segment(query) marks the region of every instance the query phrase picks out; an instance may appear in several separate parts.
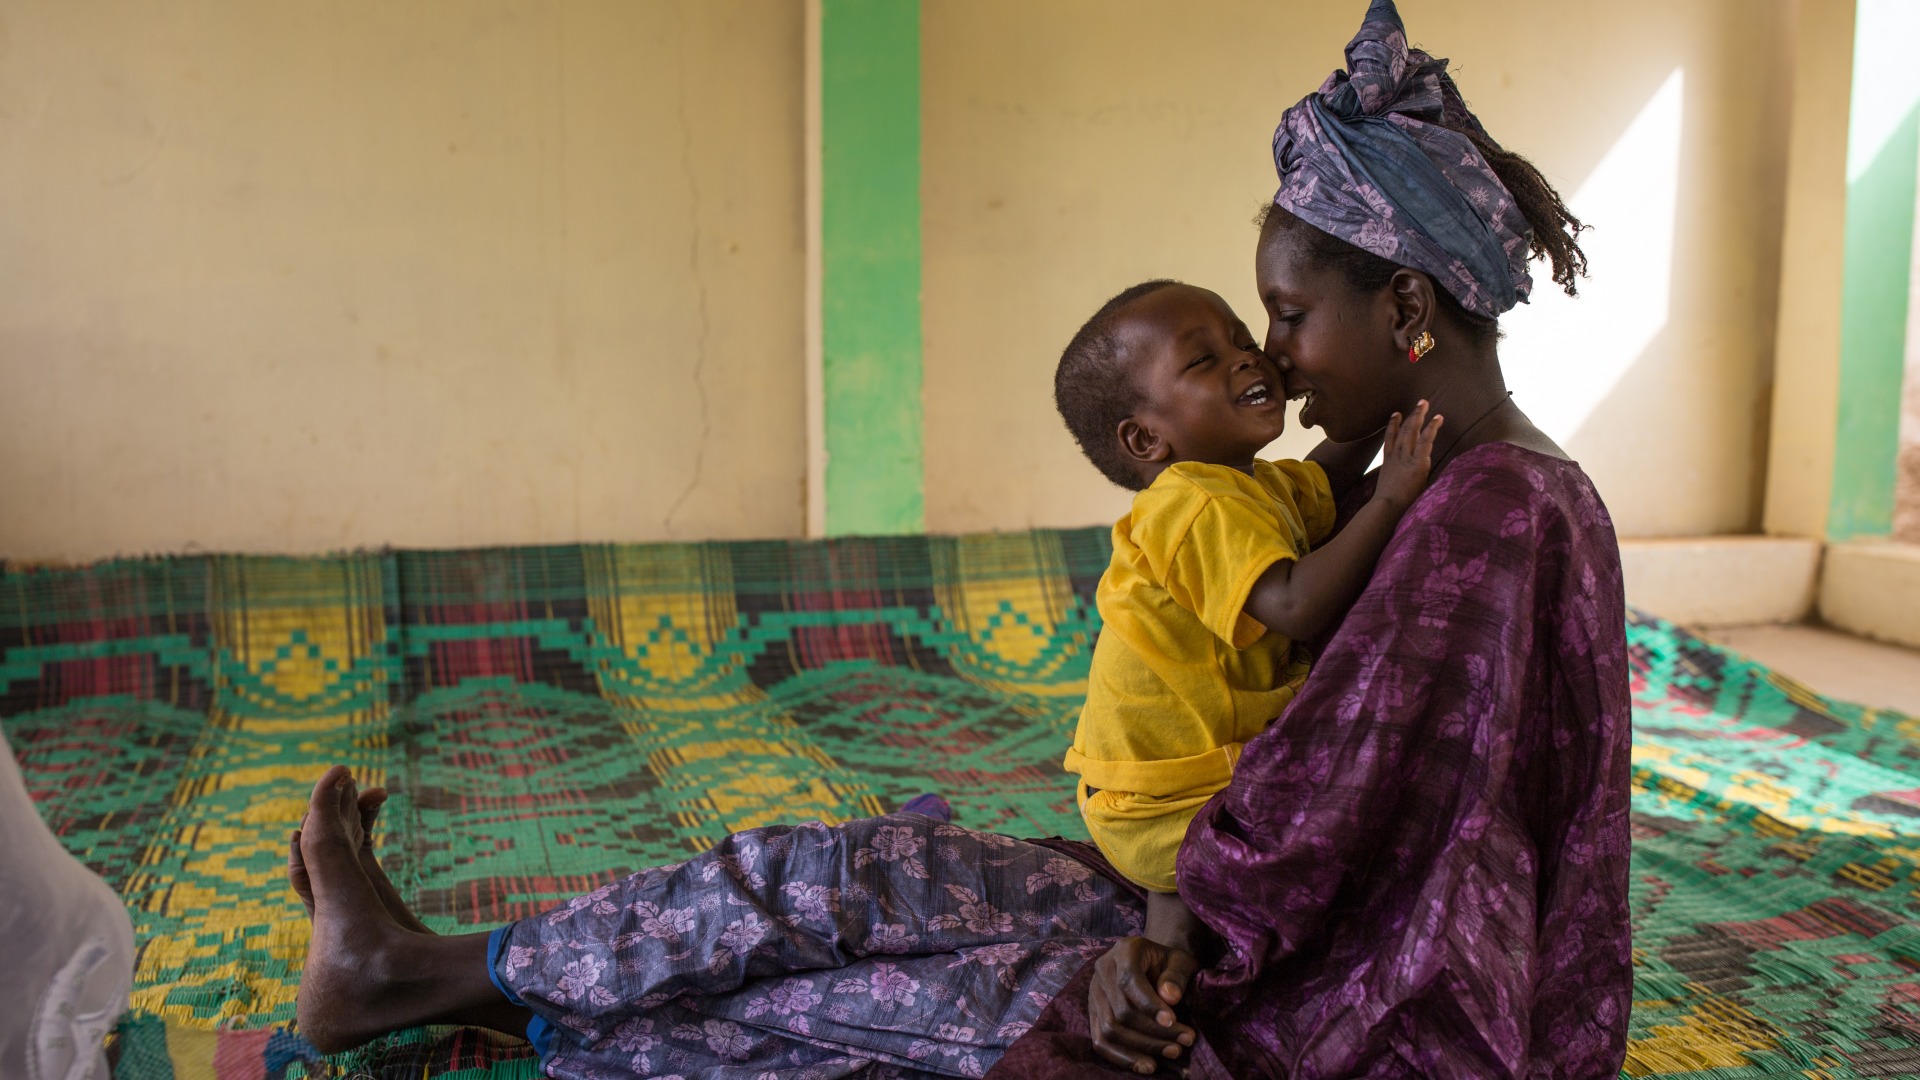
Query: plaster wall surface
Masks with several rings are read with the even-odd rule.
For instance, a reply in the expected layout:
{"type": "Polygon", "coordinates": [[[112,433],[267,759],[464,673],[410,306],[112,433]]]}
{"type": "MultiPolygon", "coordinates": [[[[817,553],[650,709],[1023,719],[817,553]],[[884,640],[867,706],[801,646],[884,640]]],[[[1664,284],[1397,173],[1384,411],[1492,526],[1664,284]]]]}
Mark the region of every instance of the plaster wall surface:
{"type": "MultiPolygon", "coordinates": [[[[1266,324],[1252,286],[1253,213],[1274,191],[1269,135],[1282,112],[1339,65],[1362,4],[1279,5],[1249,0],[1172,5],[1136,0],[926,0],[923,7],[923,209],[927,527],[937,532],[1110,522],[1129,500],[1083,460],[1052,409],[1051,372],[1064,342],[1102,300],[1134,281],[1169,275],[1219,290],[1259,336],[1266,324]]],[[[1758,527],[1771,380],[1786,146],[1784,64],[1791,58],[1793,4],[1720,0],[1562,5],[1509,0],[1405,0],[1400,6],[1414,43],[1451,58],[1461,88],[1496,139],[1532,158],[1565,194],[1610,212],[1591,219],[1596,256],[1588,301],[1539,303],[1510,315],[1506,363],[1518,397],[1592,473],[1625,536],[1739,533],[1758,527]],[[1650,235],[1644,222],[1648,197],[1668,207],[1650,235]]],[[[1303,454],[1315,437],[1295,429],[1273,451],[1303,454]]],[[[1554,287],[1536,267],[1536,296],[1554,287]]]]}
{"type": "Polygon", "coordinates": [[[51,560],[191,549],[302,552],[385,544],[419,546],[789,535],[802,531],[803,417],[802,5],[742,0],[425,0],[400,4],[347,0],[318,7],[205,0],[82,3],[25,0],[0,12],[0,544],[4,557],[51,560]]]}
{"type": "Polygon", "coordinates": [[[1809,539],[1752,536],[1626,540],[1620,546],[1627,604],[1689,626],[1728,626],[1799,622],[1813,611],[1823,546],[1809,539]]]}
{"type": "MultiPolygon", "coordinates": [[[[0,393],[0,555],[37,560],[176,550],[318,551],[338,548],[795,535],[805,526],[804,4],[745,1],[340,3],[321,13],[212,0],[75,5],[30,0],[5,12],[0,98],[0,393]]],[[[1052,410],[1049,376],[1060,346],[1098,301],[1136,279],[1169,274],[1216,288],[1262,333],[1252,282],[1253,211],[1272,194],[1268,136],[1279,114],[1338,63],[1359,6],[988,0],[924,0],[922,26],[922,184],[927,528],[954,531],[1109,522],[1127,501],[1083,462],[1052,410]]],[[[1509,317],[1508,365],[1521,399],[1593,473],[1627,537],[1741,532],[1758,525],[1787,153],[1780,68],[1794,57],[1808,1],[1539,5],[1510,0],[1405,0],[1414,40],[1446,56],[1486,124],[1585,205],[1616,207],[1640,182],[1671,205],[1666,232],[1595,215],[1596,271],[1581,302],[1541,301],[1509,317]],[[1629,304],[1621,284],[1651,280],[1658,303],[1629,304]],[[1615,332],[1620,311],[1640,313],[1633,335],[1615,332]]],[[[1301,454],[1314,437],[1296,429],[1274,451],[1301,454]]]]}
{"type": "Polygon", "coordinates": [[[1920,648],[1920,606],[1914,602],[1920,595],[1920,546],[1872,539],[1827,546],[1821,578],[1817,611],[1824,622],[1865,637],[1920,648]]]}

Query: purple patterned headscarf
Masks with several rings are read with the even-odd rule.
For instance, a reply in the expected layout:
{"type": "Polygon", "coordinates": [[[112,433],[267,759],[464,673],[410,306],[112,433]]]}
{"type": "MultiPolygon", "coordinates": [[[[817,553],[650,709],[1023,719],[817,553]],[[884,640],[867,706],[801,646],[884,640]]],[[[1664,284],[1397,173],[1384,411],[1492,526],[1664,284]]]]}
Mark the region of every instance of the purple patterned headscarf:
{"type": "Polygon", "coordinates": [[[1486,136],[1445,70],[1448,62],[1408,47],[1404,26],[1392,0],[1373,0],[1360,30],[1346,48],[1348,71],[1334,71],[1318,91],[1286,111],[1275,133],[1273,150],[1280,183],[1273,203],[1309,224],[1373,254],[1430,274],[1470,312],[1492,318],[1525,301],[1532,284],[1527,268],[1532,231],[1511,194],[1469,138],[1441,122],[1486,136]]]}

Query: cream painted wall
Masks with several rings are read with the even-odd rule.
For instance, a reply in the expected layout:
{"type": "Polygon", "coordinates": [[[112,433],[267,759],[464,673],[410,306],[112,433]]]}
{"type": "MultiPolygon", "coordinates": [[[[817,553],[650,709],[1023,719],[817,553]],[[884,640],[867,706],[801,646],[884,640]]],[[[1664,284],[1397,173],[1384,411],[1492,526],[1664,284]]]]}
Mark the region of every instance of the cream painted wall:
{"type": "MultiPolygon", "coordinates": [[[[1251,281],[1252,213],[1273,191],[1269,135],[1280,113],[1336,67],[1363,5],[1232,0],[1172,5],[1141,0],[926,0],[923,6],[923,169],[927,527],[939,532],[1111,521],[1127,500],[1081,459],[1050,406],[1051,371],[1061,346],[1100,300],[1137,279],[1173,275],[1220,290],[1259,334],[1265,329],[1251,281]]],[[[1565,444],[1595,476],[1624,536],[1748,532],[1759,523],[1779,258],[1791,4],[1782,0],[1632,0],[1578,5],[1506,0],[1402,0],[1413,40],[1449,57],[1465,93],[1496,138],[1533,158],[1568,196],[1611,175],[1589,202],[1635,208],[1624,220],[1593,220],[1597,232],[1639,238],[1594,269],[1598,308],[1543,304],[1510,317],[1510,370],[1530,389],[1521,406],[1559,417],[1565,444]],[[1612,325],[1650,278],[1667,282],[1659,312],[1623,335],[1612,325]],[[1671,205],[1669,234],[1648,236],[1641,193],[1619,179],[1650,183],[1671,205]],[[1662,131],[1679,140],[1662,152],[1662,131]]],[[[1294,430],[1275,449],[1299,454],[1313,439],[1294,430]]]]}
{"type": "Polygon", "coordinates": [[[802,530],[803,419],[802,6],[755,0],[433,0],[286,5],[217,0],[25,1],[0,9],[0,475],[0,556],[42,560],[195,549],[299,552],[378,544],[419,546],[798,534],[802,530]]]}
{"type": "Polygon", "coordinates": [[[1847,186],[1848,109],[1851,93],[1856,0],[1801,0],[1794,8],[1791,102],[1786,196],[1782,224],[1782,267],[1775,354],[1785,360],[1778,368],[1768,452],[1763,528],[1769,534],[1825,539],[1832,491],[1838,409],[1847,186]]]}

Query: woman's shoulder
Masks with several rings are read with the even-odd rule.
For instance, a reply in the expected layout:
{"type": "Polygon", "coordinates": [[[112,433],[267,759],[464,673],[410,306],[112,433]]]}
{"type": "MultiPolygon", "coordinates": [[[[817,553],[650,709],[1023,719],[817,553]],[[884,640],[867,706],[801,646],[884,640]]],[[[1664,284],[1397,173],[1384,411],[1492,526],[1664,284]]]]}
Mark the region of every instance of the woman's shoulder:
{"type": "Polygon", "coordinates": [[[1498,442],[1478,445],[1452,460],[1404,515],[1357,610],[1398,626],[1411,605],[1415,626],[1429,629],[1505,623],[1513,635],[1562,634],[1568,630],[1563,614],[1578,611],[1582,640],[1593,640],[1620,609],[1621,573],[1618,548],[1611,522],[1591,481],[1576,462],[1512,443],[1498,442]]]}
{"type": "Polygon", "coordinates": [[[1556,524],[1570,525],[1594,540],[1612,541],[1612,520],[1592,481],[1578,463],[1547,441],[1545,449],[1512,441],[1495,441],[1472,447],[1446,466],[1409,514],[1431,522],[1476,526],[1510,538],[1518,532],[1551,531],[1556,524]]]}
{"type": "MultiPolygon", "coordinates": [[[[1508,541],[1519,539],[1517,533],[1552,529],[1556,522],[1575,526],[1595,539],[1613,540],[1612,521],[1597,490],[1581,466],[1548,441],[1546,449],[1505,440],[1480,444],[1465,451],[1442,469],[1425,493],[1410,508],[1398,533],[1405,534],[1415,524],[1449,531],[1490,533],[1508,541]]],[[[1342,497],[1337,525],[1342,528],[1372,495],[1378,476],[1377,469],[1342,497]]]]}
{"type": "Polygon", "coordinates": [[[1497,444],[1511,446],[1531,451],[1545,457],[1553,458],[1571,463],[1573,459],[1558,443],[1537,428],[1527,423],[1513,430],[1498,440],[1497,444]]]}
{"type": "Polygon", "coordinates": [[[1464,451],[1435,478],[1433,487],[1439,487],[1451,479],[1471,481],[1456,487],[1495,492],[1523,491],[1535,492],[1560,487],[1592,489],[1592,482],[1579,463],[1543,436],[1540,445],[1505,440],[1483,443],[1464,451]]]}

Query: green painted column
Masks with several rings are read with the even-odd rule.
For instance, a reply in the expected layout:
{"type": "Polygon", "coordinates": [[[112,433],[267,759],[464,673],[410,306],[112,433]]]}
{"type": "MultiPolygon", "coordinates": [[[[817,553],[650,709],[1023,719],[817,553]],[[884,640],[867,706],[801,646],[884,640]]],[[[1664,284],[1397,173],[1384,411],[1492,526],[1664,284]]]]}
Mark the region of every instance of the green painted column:
{"type": "Polygon", "coordinates": [[[1920,7],[1909,0],[1860,0],[1857,15],[1849,128],[1847,196],[1837,426],[1828,536],[1836,541],[1891,532],[1913,243],[1917,166],[1920,162],[1920,67],[1913,63],[1908,45],[1920,28],[1920,7]]]}
{"type": "Polygon", "coordinates": [[[820,0],[820,263],[821,402],[824,449],[825,528],[828,535],[913,533],[924,530],[924,459],[922,431],[919,0],[820,0]]]}

